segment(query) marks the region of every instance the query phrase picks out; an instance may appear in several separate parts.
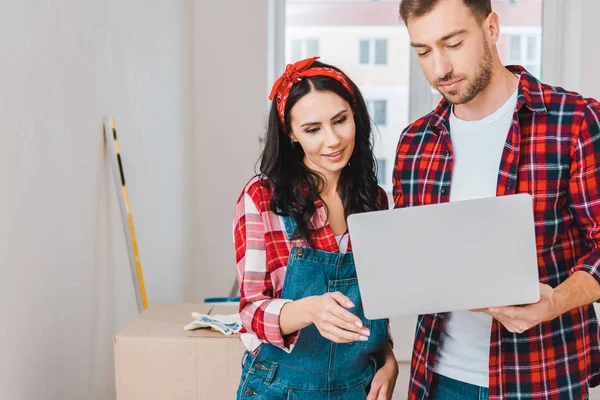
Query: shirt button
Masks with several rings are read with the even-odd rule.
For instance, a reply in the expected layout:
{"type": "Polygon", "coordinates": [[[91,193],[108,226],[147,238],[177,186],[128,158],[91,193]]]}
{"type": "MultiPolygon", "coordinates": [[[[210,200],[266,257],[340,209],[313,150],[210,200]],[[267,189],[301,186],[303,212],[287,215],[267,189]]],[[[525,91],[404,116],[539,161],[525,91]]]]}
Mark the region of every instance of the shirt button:
{"type": "Polygon", "coordinates": [[[444,189],[441,189],[440,193],[443,195],[447,194],[446,193],[446,189],[442,188],[444,189]]]}
{"type": "Polygon", "coordinates": [[[297,256],[302,257],[304,252],[303,253],[303,249],[301,248],[296,248],[295,251],[297,255],[297,256]]]}

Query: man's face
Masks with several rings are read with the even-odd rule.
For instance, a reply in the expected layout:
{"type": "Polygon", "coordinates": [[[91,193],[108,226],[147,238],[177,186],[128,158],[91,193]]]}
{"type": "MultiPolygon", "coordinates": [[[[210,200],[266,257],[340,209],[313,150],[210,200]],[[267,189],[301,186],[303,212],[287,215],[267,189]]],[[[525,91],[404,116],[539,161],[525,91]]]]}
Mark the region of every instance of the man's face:
{"type": "Polygon", "coordinates": [[[457,104],[467,103],[488,86],[492,73],[492,55],[487,35],[484,30],[486,21],[481,24],[469,8],[463,4],[463,0],[442,0],[430,13],[420,17],[413,17],[408,20],[407,26],[411,41],[411,45],[415,48],[420,64],[430,84],[442,94],[450,103],[457,104]]]}

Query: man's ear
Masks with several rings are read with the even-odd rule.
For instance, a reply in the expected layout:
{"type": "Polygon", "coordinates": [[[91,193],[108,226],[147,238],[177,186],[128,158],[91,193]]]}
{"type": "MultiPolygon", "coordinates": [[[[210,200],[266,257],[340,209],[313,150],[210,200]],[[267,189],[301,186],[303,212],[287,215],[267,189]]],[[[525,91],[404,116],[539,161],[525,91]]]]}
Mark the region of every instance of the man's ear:
{"type": "Polygon", "coordinates": [[[496,44],[500,36],[500,26],[499,17],[497,13],[491,12],[483,23],[484,30],[491,42],[491,44],[496,44]]]}

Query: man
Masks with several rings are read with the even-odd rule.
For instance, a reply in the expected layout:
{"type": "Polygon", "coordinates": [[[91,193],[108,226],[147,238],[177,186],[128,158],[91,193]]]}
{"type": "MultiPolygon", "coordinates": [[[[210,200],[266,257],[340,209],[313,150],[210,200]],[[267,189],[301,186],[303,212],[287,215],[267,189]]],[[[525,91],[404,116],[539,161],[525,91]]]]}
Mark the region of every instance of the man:
{"type": "Polygon", "coordinates": [[[589,388],[600,384],[600,341],[598,323],[592,304],[600,298],[600,103],[577,94],[543,84],[520,66],[504,67],[498,55],[499,17],[492,10],[490,0],[402,0],[399,13],[407,26],[411,42],[427,79],[444,97],[436,109],[408,126],[402,134],[398,146],[393,181],[396,208],[530,192],[534,201],[541,299],[538,303],[521,307],[506,307],[420,316],[417,323],[409,389],[409,399],[587,399],[589,388]]]}

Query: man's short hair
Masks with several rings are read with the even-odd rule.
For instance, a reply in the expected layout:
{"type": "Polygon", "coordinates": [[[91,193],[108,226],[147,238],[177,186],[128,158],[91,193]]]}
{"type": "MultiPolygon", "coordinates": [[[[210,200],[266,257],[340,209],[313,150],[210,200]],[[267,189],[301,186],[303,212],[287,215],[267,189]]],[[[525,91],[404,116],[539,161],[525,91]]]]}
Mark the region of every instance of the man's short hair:
{"type": "MultiPolygon", "coordinates": [[[[406,25],[410,18],[419,17],[427,14],[433,10],[436,7],[440,0],[401,0],[399,11],[402,20],[406,25]]],[[[484,21],[492,11],[491,0],[463,0],[463,2],[472,12],[480,23],[484,21]]]]}

